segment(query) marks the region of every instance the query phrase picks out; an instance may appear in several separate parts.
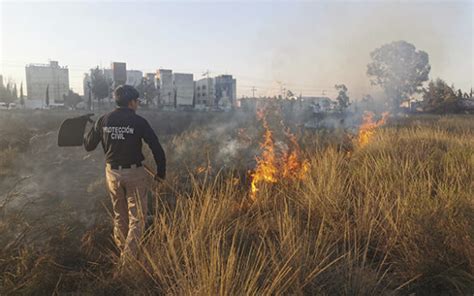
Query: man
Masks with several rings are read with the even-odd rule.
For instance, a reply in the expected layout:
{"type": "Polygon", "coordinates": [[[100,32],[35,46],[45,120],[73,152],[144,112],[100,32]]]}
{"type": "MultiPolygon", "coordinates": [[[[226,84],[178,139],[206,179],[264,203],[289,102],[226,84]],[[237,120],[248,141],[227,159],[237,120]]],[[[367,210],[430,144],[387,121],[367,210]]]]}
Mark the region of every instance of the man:
{"type": "Polygon", "coordinates": [[[138,107],[139,92],[130,85],[122,85],[115,88],[114,95],[117,107],[114,111],[100,117],[84,139],[84,146],[87,151],[93,151],[101,141],[106,160],[106,180],[107,188],[113,204],[114,220],[114,239],[121,252],[122,263],[125,258],[137,256],[140,239],[143,234],[147,211],[147,191],[150,179],[142,164],[144,157],[142,153],[142,139],[147,143],[152,152],[157,166],[156,182],[165,178],[166,166],[165,154],[153,130],[145,119],[135,113],[138,107]]]}

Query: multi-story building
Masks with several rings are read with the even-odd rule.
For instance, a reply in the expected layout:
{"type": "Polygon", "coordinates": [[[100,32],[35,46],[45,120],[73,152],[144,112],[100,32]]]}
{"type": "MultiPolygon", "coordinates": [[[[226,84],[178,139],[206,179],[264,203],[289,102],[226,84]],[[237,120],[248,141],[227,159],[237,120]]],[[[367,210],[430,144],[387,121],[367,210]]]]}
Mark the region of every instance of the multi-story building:
{"type": "Polygon", "coordinates": [[[176,107],[188,107],[193,106],[194,90],[194,85],[193,74],[181,73],[173,73],[173,84],[175,93],[175,97],[176,107]]]}
{"type": "Polygon", "coordinates": [[[127,70],[126,73],[126,84],[130,85],[135,86],[139,85],[142,81],[143,76],[143,72],[138,70],[127,70]]]}
{"type": "Polygon", "coordinates": [[[158,101],[159,106],[172,107],[176,107],[175,96],[174,97],[173,75],[172,70],[166,69],[159,69],[156,74],[157,82],[157,87],[159,95],[158,96],[158,101]]]}
{"type": "Polygon", "coordinates": [[[149,81],[154,83],[154,84],[156,88],[156,74],[154,73],[146,73],[144,77],[149,81]]]}
{"type": "Polygon", "coordinates": [[[237,102],[236,97],[237,99],[236,88],[236,79],[234,79],[232,75],[220,75],[215,78],[215,91],[216,99],[215,104],[220,107],[226,108],[231,107],[237,107],[237,102]]]}
{"type": "Polygon", "coordinates": [[[69,90],[69,72],[67,67],[60,67],[57,61],[50,61],[50,64],[33,64],[27,65],[25,69],[26,73],[26,79],[28,99],[37,100],[46,100],[46,89],[48,88],[49,99],[51,104],[64,102],[63,95],[67,94],[69,90]]]}
{"type": "MultiPolygon", "coordinates": [[[[143,77],[143,72],[138,70],[126,70],[126,77],[125,84],[136,86],[140,84],[141,80],[143,77]]],[[[120,81],[116,81],[114,80],[114,76],[113,69],[103,69],[103,73],[107,81],[113,85],[117,84],[121,84],[124,82],[120,81]]]]}
{"type": "Polygon", "coordinates": [[[215,79],[207,77],[196,81],[195,84],[195,104],[196,108],[201,109],[210,107],[214,107],[216,101],[215,86],[215,79]]]}

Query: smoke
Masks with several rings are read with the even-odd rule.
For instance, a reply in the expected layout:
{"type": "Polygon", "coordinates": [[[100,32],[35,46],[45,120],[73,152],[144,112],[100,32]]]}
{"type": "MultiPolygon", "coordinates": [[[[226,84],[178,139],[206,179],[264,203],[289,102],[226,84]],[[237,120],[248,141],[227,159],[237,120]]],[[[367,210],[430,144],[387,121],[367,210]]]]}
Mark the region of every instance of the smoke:
{"type": "MultiPolygon", "coordinates": [[[[370,60],[369,53],[384,44],[399,40],[405,40],[414,44],[416,48],[428,52],[432,68],[430,77],[443,77],[468,90],[472,84],[467,73],[472,73],[472,25],[470,29],[465,20],[472,20],[472,11],[467,3],[419,2],[355,2],[319,3],[278,4],[287,8],[285,17],[277,14],[276,18],[281,17],[282,22],[275,22],[261,28],[253,46],[255,52],[265,63],[265,74],[274,81],[282,81],[287,88],[298,94],[309,95],[321,95],[325,93],[331,97],[335,97],[334,85],[340,83],[348,85],[350,99],[359,99],[367,93],[378,99],[381,89],[371,86],[366,74],[367,65],[370,60]],[[466,46],[452,46],[460,41],[466,46]],[[467,58],[460,60],[460,55],[467,58]]],[[[274,85],[269,87],[273,91],[278,90],[274,85]]]]}

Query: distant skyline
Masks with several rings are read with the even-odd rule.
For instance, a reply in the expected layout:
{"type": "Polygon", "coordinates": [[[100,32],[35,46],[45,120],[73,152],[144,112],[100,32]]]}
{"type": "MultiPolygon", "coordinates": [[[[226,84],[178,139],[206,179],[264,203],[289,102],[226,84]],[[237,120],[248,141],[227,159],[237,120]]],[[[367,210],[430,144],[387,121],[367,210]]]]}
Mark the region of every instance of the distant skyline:
{"type": "Polygon", "coordinates": [[[390,1],[246,2],[91,2],[0,2],[1,27],[0,74],[6,79],[11,78],[18,84],[25,83],[25,65],[31,63],[47,63],[51,60],[58,60],[61,66],[68,66],[70,87],[81,95],[83,75],[95,66],[109,67],[112,61],[127,62],[127,69],[155,72],[159,68],[169,68],[176,72],[193,73],[197,80],[208,69],[212,76],[228,73],[236,76],[238,96],[252,95],[252,86],[257,87],[256,96],[276,95],[282,85],[297,94],[335,96],[334,84],[347,84],[351,98],[359,99],[363,94],[379,92],[377,88],[371,86],[366,74],[366,65],[370,61],[369,52],[391,41],[406,40],[429,54],[431,67],[430,79],[440,78],[468,92],[474,82],[474,29],[473,22],[474,6],[472,1],[450,1],[442,2],[412,1],[400,2],[390,1]]]}

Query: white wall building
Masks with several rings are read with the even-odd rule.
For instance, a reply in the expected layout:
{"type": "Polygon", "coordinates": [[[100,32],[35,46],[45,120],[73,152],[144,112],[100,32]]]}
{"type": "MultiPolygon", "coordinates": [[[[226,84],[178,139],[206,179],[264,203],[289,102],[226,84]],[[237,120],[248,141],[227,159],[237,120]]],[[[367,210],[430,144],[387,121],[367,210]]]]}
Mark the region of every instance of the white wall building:
{"type": "Polygon", "coordinates": [[[232,75],[226,75],[220,75],[214,78],[215,82],[216,101],[218,106],[225,109],[231,108],[237,106],[236,80],[232,75]]]}
{"type": "Polygon", "coordinates": [[[127,77],[126,84],[134,86],[138,86],[141,82],[143,77],[143,72],[138,70],[127,70],[126,73],[127,73],[127,77]]]}
{"type": "Polygon", "coordinates": [[[212,78],[203,78],[195,82],[195,105],[197,109],[202,109],[214,106],[216,100],[215,85],[215,80],[212,78]]]}
{"type": "Polygon", "coordinates": [[[35,100],[41,100],[45,101],[46,97],[46,89],[48,88],[50,104],[63,102],[63,95],[67,94],[69,90],[69,73],[67,67],[60,67],[57,61],[50,61],[50,64],[33,64],[27,65],[25,69],[26,73],[26,77],[27,93],[28,99],[35,100]]]}
{"type": "Polygon", "coordinates": [[[164,69],[159,69],[156,76],[157,80],[157,86],[159,94],[159,105],[164,106],[170,107],[174,107],[175,105],[174,89],[173,82],[173,77],[172,70],[164,69]]]}
{"type": "Polygon", "coordinates": [[[193,74],[181,73],[173,73],[173,82],[175,93],[176,102],[176,106],[179,107],[193,106],[194,92],[194,85],[193,74]]]}

